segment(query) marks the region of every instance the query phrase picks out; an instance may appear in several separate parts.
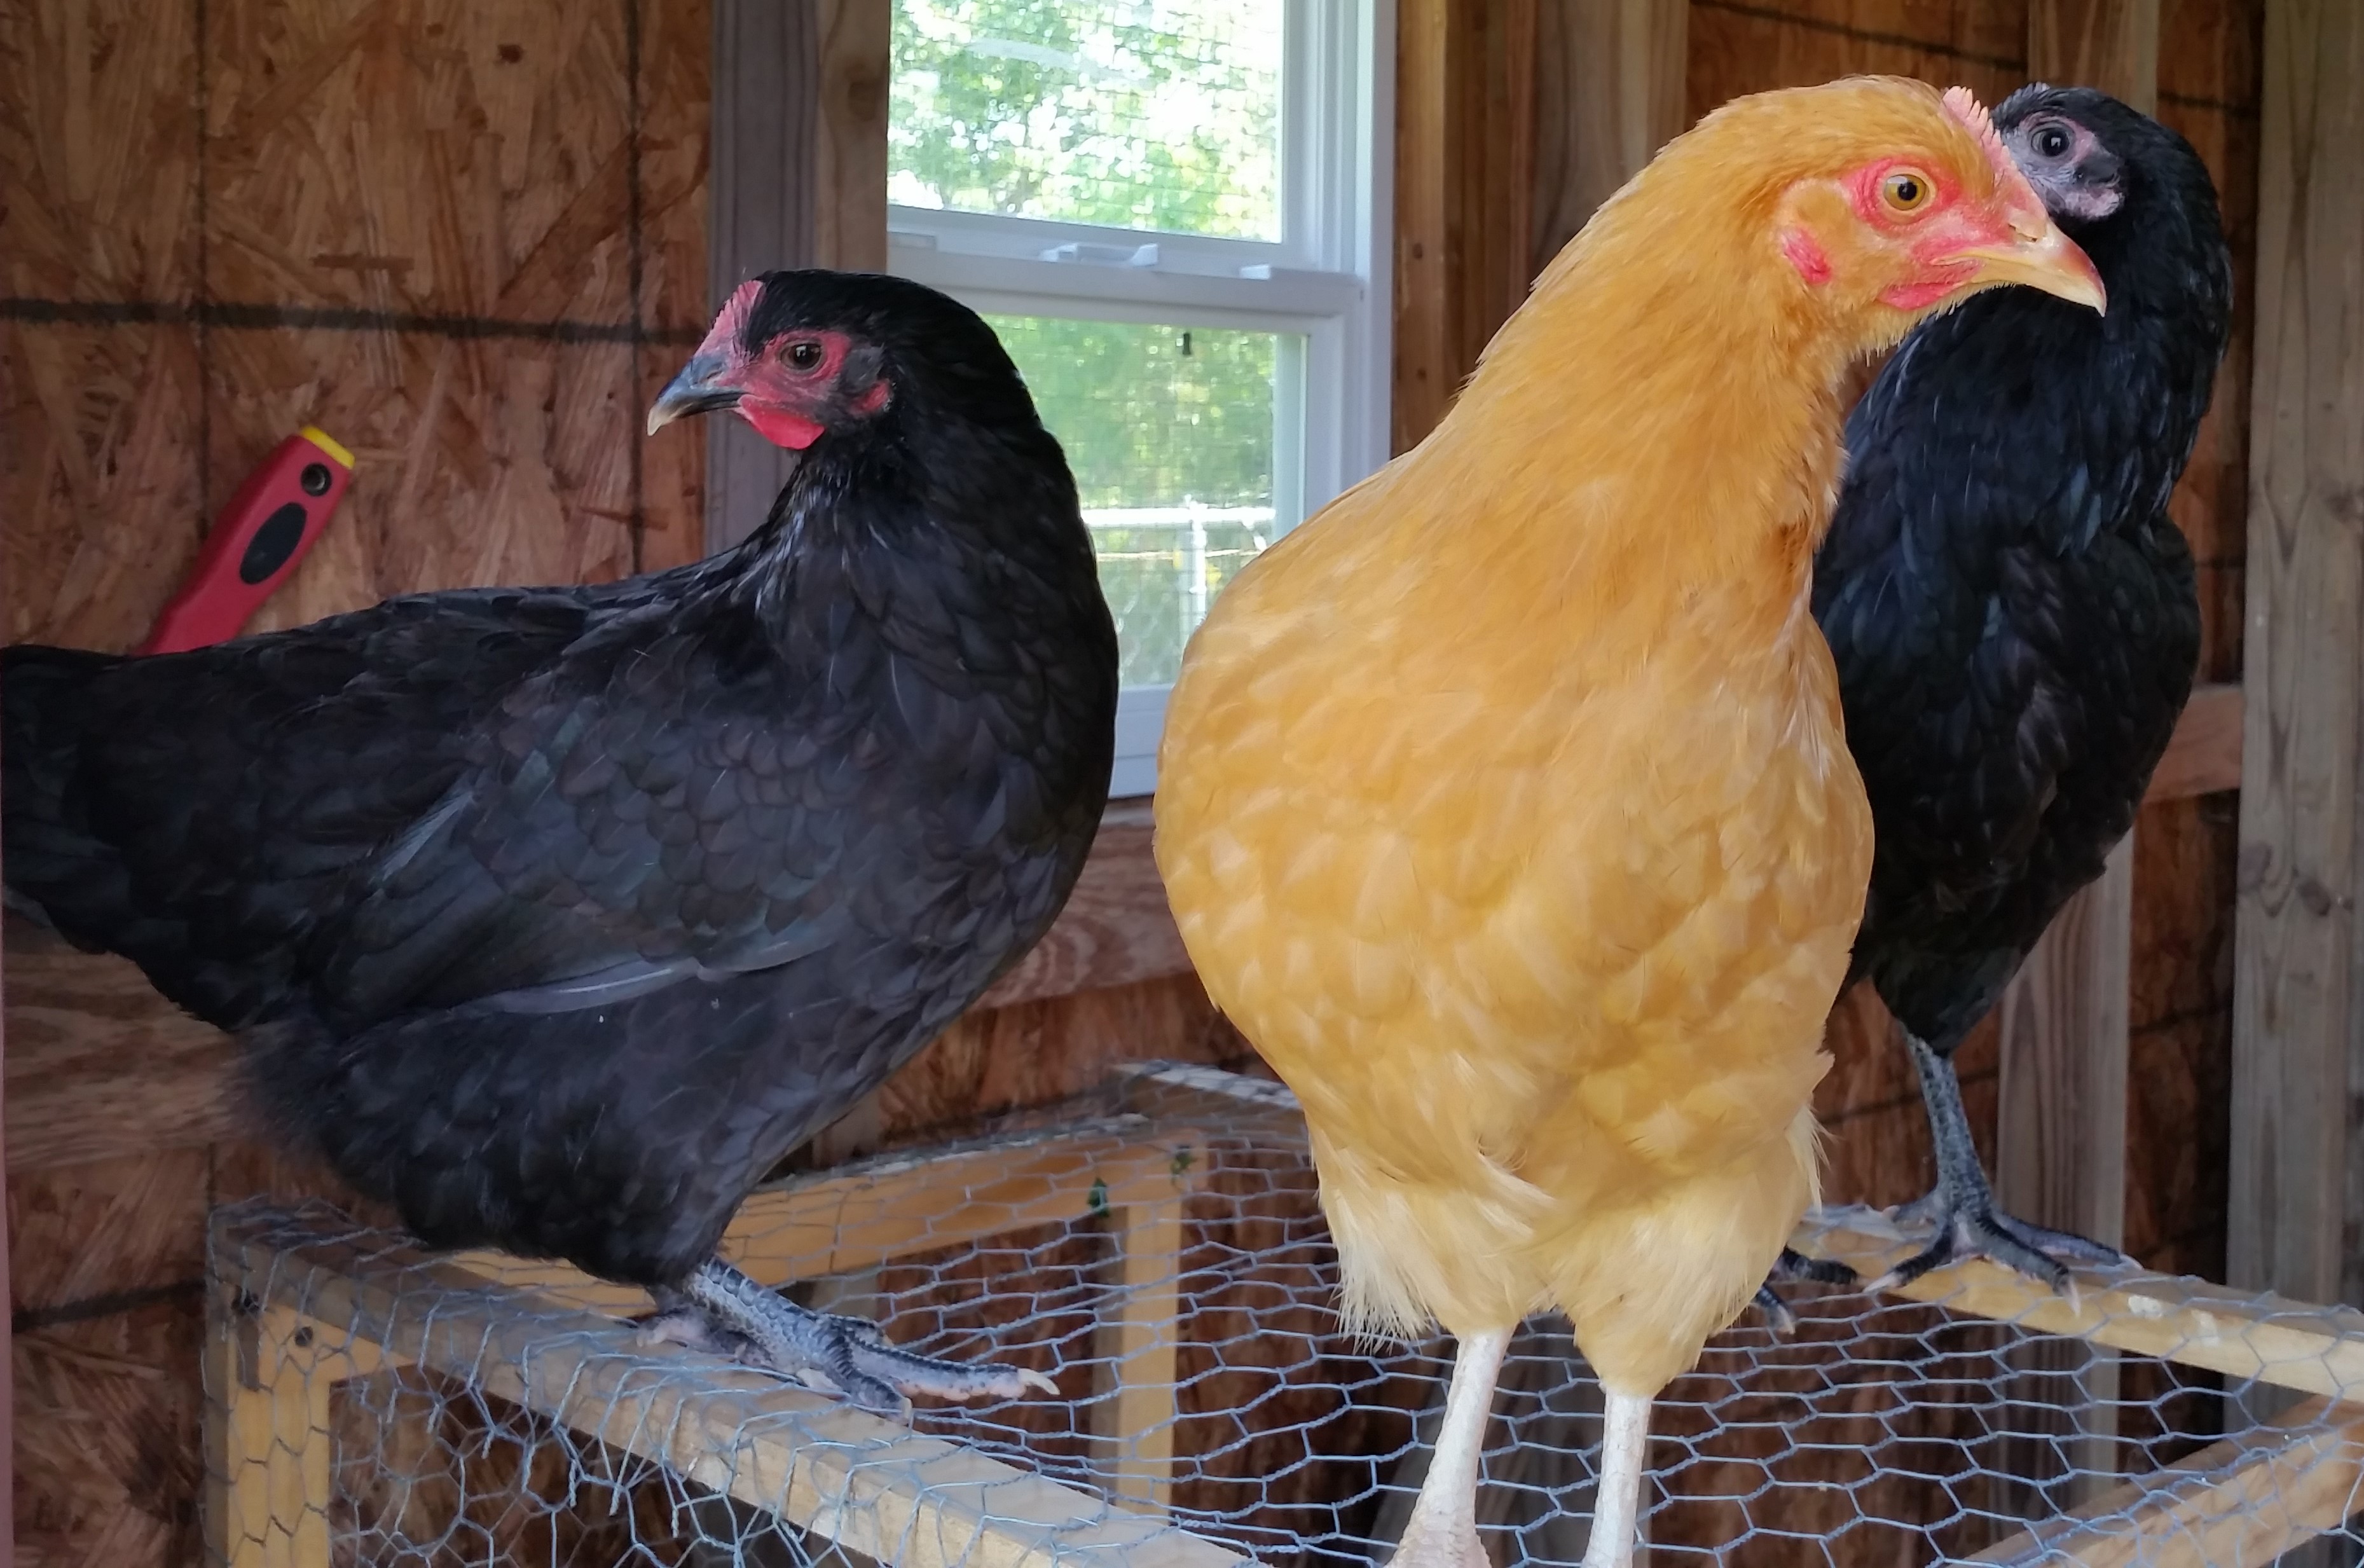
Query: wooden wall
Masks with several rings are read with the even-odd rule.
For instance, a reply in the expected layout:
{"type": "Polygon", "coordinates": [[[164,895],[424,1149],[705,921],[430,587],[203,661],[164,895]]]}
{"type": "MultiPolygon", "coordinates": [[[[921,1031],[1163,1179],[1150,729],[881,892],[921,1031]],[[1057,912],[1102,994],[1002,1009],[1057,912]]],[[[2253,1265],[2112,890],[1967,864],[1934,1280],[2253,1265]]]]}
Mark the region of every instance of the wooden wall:
{"type": "MultiPolygon", "coordinates": [[[[213,513],[252,465],[300,423],[317,422],[357,453],[356,481],[318,547],[257,625],[293,625],[405,591],[470,584],[596,579],[688,560],[700,549],[702,443],[693,431],[641,439],[646,401],[705,325],[706,7],[538,0],[284,3],[281,0],[12,0],[0,10],[0,488],[7,638],[117,650],[136,641],[189,563],[213,513]]],[[[242,1140],[9,1173],[19,1563],[193,1561],[200,1227],[211,1201],[311,1182],[242,1140]]],[[[77,1113],[102,1121],[112,1106],[102,1079],[77,1113]]]]}

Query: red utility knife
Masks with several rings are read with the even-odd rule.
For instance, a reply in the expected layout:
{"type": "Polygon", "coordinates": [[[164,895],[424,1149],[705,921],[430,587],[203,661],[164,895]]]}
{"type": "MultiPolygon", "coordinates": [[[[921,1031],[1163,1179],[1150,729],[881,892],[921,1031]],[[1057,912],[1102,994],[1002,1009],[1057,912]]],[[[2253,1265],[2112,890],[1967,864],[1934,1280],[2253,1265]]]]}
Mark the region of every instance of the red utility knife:
{"type": "Polygon", "coordinates": [[[255,611],[289,577],[325,527],[350,483],[355,461],[350,451],[318,428],[308,426],[281,443],[239,488],[215,523],[185,583],[160,615],[139,654],[170,653],[206,646],[234,638],[255,611]]]}

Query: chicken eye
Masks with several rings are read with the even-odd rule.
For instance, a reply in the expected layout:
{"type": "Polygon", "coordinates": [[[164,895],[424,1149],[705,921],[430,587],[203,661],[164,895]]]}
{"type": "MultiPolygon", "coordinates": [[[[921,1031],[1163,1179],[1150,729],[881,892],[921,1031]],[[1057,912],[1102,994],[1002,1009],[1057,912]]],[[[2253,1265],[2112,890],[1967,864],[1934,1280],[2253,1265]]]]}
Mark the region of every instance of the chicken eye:
{"type": "Polygon", "coordinates": [[[1931,192],[1930,181],[1917,171],[1901,170],[1887,174],[1881,183],[1882,198],[1892,211],[1901,214],[1917,212],[1927,204],[1931,192]]]}
{"type": "Polygon", "coordinates": [[[2066,155],[2070,149],[2071,139],[2065,128],[2057,125],[2047,125],[2037,130],[2033,139],[2034,148],[2039,155],[2048,159],[2057,159],[2066,155]]]}
{"type": "Polygon", "coordinates": [[[789,344],[784,356],[792,367],[800,371],[809,371],[818,367],[824,357],[820,344],[810,340],[799,340],[789,344]]]}

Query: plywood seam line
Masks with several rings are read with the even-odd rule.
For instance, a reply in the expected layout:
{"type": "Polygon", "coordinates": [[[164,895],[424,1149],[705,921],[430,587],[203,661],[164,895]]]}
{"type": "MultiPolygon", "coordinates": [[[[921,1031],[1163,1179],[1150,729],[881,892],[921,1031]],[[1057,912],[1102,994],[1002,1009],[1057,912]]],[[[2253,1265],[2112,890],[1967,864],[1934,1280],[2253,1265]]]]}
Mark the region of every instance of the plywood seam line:
{"type": "Polygon", "coordinates": [[[568,343],[640,343],[694,347],[703,339],[700,329],[649,328],[638,321],[609,323],[559,318],[541,320],[384,310],[359,306],[307,306],[253,302],[82,301],[0,295],[0,319],[43,325],[181,325],[232,330],[304,330],[407,333],[460,339],[524,339],[568,343]]]}

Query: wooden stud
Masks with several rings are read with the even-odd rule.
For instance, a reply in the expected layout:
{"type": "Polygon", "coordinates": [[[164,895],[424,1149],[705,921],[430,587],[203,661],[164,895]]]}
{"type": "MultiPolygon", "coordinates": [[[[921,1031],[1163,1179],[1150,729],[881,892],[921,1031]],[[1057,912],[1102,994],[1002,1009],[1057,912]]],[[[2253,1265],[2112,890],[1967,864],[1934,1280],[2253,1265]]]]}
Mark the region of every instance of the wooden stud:
{"type": "Polygon", "coordinates": [[[267,1305],[250,1317],[236,1311],[232,1292],[217,1288],[209,1298],[205,1424],[208,1478],[204,1522],[210,1559],[232,1568],[317,1568],[329,1562],[329,1512],[333,1497],[333,1438],[331,1403],[336,1384],[376,1371],[382,1362],[379,1346],[362,1339],[351,1341],[286,1305],[267,1305]]]}
{"type": "MultiPolygon", "coordinates": [[[[886,265],[887,115],[891,28],[890,0],[713,0],[714,56],[708,263],[711,303],[716,309],[745,278],[780,268],[820,266],[875,271],[886,265]]],[[[796,461],[734,419],[708,420],[708,548],[734,544],[759,527],[796,461]]]]}
{"type": "Polygon", "coordinates": [[[891,77],[891,0],[811,0],[817,8],[820,62],[818,134],[813,161],[815,264],[851,271],[885,271],[887,256],[888,112],[891,77]]]}
{"type": "Polygon", "coordinates": [[[1529,276],[1541,272],[1604,201],[1642,168],[1687,123],[1688,0],[1571,0],[1544,7],[1536,41],[1534,189],[1529,276]]]}
{"type": "Polygon", "coordinates": [[[2209,1446],[2174,1464],[2137,1478],[2098,1499],[2003,1540],[1970,1561],[2024,1568],[2067,1561],[2098,1568],[2211,1568],[2222,1564],[2273,1562],[2301,1544],[2343,1525],[2364,1485],[2364,1408],[2318,1396],[2303,1402],[2280,1418],[2209,1446]]]}
{"type": "Polygon", "coordinates": [[[1395,179],[1393,446],[1399,452],[1419,442],[1441,419],[1494,331],[1524,297],[1529,278],[1531,214],[1534,196],[1535,44],[1542,18],[1535,0],[1403,0],[1398,7],[1395,179]]]}
{"type": "MultiPolygon", "coordinates": [[[[1178,1348],[1188,1329],[1180,1289],[1184,1255],[1184,1189],[1115,1207],[1112,1216],[1119,1246],[1119,1283],[1123,1294],[1121,1309],[1103,1330],[1113,1393],[1103,1408],[1102,1434],[1110,1447],[1108,1467],[1111,1495],[1135,1507],[1163,1513],[1170,1507],[1175,1442],[1178,1423],[1178,1348]]],[[[1184,1150],[1171,1173],[1177,1189],[1194,1162],[1184,1150]]]]}
{"type": "Polygon", "coordinates": [[[2236,789],[2240,786],[2244,700],[2242,686],[2233,684],[2213,684],[2195,687],[2146,793],[2146,805],[2236,789]]]}
{"type": "Polygon", "coordinates": [[[2352,1136],[2358,1040],[2364,1038],[2356,906],[2364,881],[2359,865],[2359,748],[2364,746],[2364,11],[2347,0],[2266,0],[2245,662],[2246,691],[2235,990],[2231,1180],[2226,1270],[2232,1282],[2320,1299],[2364,1299],[2364,1254],[2345,1240],[2363,1207],[2364,1140],[2352,1136]]]}
{"type": "Polygon", "coordinates": [[[2160,0],[2028,0],[2028,68],[2031,78],[2057,84],[2098,87],[2147,114],[2156,107],[2160,32],[2160,0]]]}

